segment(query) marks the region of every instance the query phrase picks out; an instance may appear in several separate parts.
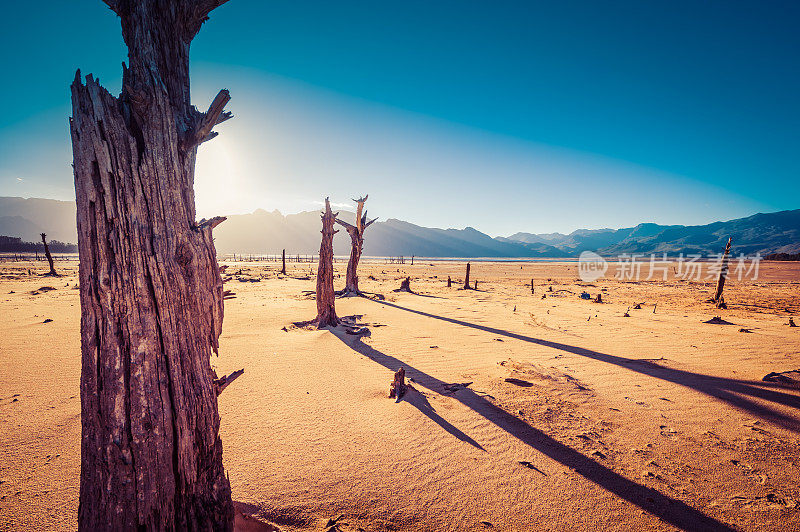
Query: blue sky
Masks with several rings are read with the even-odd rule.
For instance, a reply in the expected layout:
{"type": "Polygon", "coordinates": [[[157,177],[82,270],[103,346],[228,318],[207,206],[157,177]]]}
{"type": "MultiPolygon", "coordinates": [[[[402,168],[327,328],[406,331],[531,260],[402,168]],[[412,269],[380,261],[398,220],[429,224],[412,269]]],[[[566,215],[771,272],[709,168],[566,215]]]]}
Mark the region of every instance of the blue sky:
{"type": "MultiPolygon", "coordinates": [[[[692,224],[800,207],[800,135],[799,2],[668,1],[660,2],[328,2],[232,0],[214,12],[191,46],[193,101],[203,110],[219,88],[228,87],[235,118],[219,128],[222,134],[199,149],[197,183],[198,215],[248,212],[260,207],[290,212],[312,209],[327,194],[337,204],[369,192],[371,214],[440,227],[474,226],[493,235],[626,226],[645,221],[692,224]]],[[[69,86],[76,68],[99,76],[111,93],[118,93],[125,51],[117,19],[100,0],[44,1],[6,5],[0,27],[3,112],[0,119],[0,195],[73,198],[68,128],[69,86]]]]}

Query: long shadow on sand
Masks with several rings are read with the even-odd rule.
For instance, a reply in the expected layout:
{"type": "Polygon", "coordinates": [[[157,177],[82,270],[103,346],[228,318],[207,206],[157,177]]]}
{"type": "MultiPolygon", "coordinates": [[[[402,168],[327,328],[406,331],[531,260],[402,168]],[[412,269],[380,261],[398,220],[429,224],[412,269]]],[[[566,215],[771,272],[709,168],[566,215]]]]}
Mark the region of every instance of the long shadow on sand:
{"type": "Polygon", "coordinates": [[[794,432],[800,433],[800,420],[769,407],[755,402],[745,396],[771,402],[800,410],[800,396],[774,390],[783,386],[765,382],[730,379],[705,375],[682,370],[664,367],[648,360],[634,359],[611,355],[575,346],[536,338],[500,329],[433,314],[384,301],[379,303],[401,310],[450,323],[555,349],[626,368],[631,371],[684,386],[713,397],[794,432]]]}
{"type": "MultiPolygon", "coordinates": [[[[450,434],[458,439],[475,447],[480,450],[485,450],[481,445],[472,438],[457,428],[440,416],[430,404],[425,396],[411,387],[403,397],[402,400],[412,405],[450,434]]],[[[351,343],[345,342],[352,347],[351,343]]],[[[365,344],[358,342],[363,346],[365,344]]]]}
{"type": "MultiPolygon", "coordinates": [[[[731,531],[735,529],[693,508],[680,500],[673,499],[656,490],[636,483],[554,439],[504,410],[467,388],[462,388],[448,396],[457,400],[498,427],[539,452],[564,465],[573,469],[585,478],[668,523],[685,530],[731,531]]],[[[394,357],[385,354],[362,342],[361,338],[331,329],[333,334],[352,349],[393,372],[403,366],[406,371],[406,376],[412,378],[415,383],[435,393],[443,394],[448,384],[409,365],[394,357]]]]}

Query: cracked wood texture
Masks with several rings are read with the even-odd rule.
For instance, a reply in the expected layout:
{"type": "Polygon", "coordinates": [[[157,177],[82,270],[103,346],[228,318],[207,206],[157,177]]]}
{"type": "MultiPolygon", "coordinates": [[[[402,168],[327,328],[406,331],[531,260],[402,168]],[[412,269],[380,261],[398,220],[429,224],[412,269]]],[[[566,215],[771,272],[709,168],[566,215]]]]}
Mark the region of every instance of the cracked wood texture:
{"type": "Polygon", "coordinates": [[[333,230],[337,214],[332,213],[328,197],[325,202],[325,210],[322,214],[322,234],[317,275],[316,292],[317,317],[315,321],[318,328],[338,326],[339,321],[335,309],[335,294],[333,284],[333,236],[339,231],[333,230]]]}
{"type": "Polygon", "coordinates": [[[222,219],[196,224],[193,185],[197,144],[215,135],[209,129],[231,115],[221,111],[229,96],[222,90],[207,113],[198,112],[190,103],[188,64],[190,43],[211,10],[224,2],[196,0],[105,0],[121,19],[122,33],[129,50],[129,67],[123,66],[122,94],[114,98],[90,74],[83,82],[79,70],[71,87],[73,113],[71,121],[77,212],[81,313],[81,416],[82,422],[79,530],[232,530],[234,515],[229,482],[223,468],[216,389],[209,357],[217,351],[223,316],[223,288],[211,231],[222,219]]]}

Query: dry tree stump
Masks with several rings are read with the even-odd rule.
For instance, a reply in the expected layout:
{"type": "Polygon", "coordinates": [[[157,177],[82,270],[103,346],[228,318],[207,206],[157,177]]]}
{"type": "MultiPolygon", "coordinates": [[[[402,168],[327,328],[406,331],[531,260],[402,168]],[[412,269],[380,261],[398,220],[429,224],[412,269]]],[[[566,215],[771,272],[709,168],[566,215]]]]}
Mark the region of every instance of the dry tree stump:
{"type": "Polygon", "coordinates": [[[339,231],[333,230],[337,215],[331,211],[329,198],[325,198],[325,211],[321,214],[322,224],[322,234],[317,275],[316,293],[317,316],[314,322],[318,328],[331,327],[336,327],[340,323],[335,310],[335,294],[333,286],[333,236],[339,231]]]}
{"type": "Polygon", "coordinates": [[[389,398],[394,398],[396,403],[400,401],[407,390],[407,386],[405,382],[405,371],[403,367],[402,367],[395,373],[393,381],[391,385],[389,394],[389,398]]]}
{"type": "Polygon", "coordinates": [[[407,277],[401,281],[401,283],[400,288],[399,288],[393,291],[395,292],[404,292],[413,293],[410,287],[410,277],[407,277]]]}
{"type": "Polygon", "coordinates": [[[286,275],[287,274],[286,269],[286,251],[284,248],[282,251],[282,268],[280,273],[284,275],[286,275]]]}
{"type": "Polygon", "coordinates": [[[364,210],[364,205],[368,198],[368,195],[352,200],[357,203],[357,210],[355,218],[355,225],[350,224],[337,218],[335,222],[345,227],[351,239],[351,251],[346,272],[346,288],[340,293],[343,295],[361,295],[358,285],[357,267],[363,250],[364,230],[377,220],[377,218],[370,221],[367,220],[367,214],[364,210]]]}
{"type": "Polygon", "coordinates": [[[78,516],[78,530],[233,530],[234,516],[230,485],[223,467],[215,373],[210,364],[211,353],[217,351],[223,318],[223,287],[211,230],[225,218],[196,222],[193,183],[197,145],[218,135],[211,129],[232,116],[223,110],[230,97],[225,89],[219,92],[206,113],[199,112],[190,102],[189,45],[211,12],[226,0],[103,0],[121,19],[122,34],[128,48],[128,65],[123,67],[121,96],[115,98],[90,75],[83,80],[79,70],[71,86],[72,104],[71,132],[77,211],[81,321],[81,474],[78,516]]]}
{"type": "Polygon", "coordinates": [[[451,278],[452,277],[448,276],[447,283],[447,287],[450,288],[451,288],[452,284],[451,278]]]}
{"type": "Polygon", "coordinates": [[[471,288],[469,283],[470,269],[470,263],[468,262],[466,266],[466,273],[464,285],[463,289],[467,290],[471,288]]]}
{"type": "MultiPolygon", "coordinates": [[[[44,248],[45,255],[49,263],[50,271],[45,275],[57,277],[59,276],[56,271],[54,267],[54,261],[50,252],[49,247],[46,240],[46,234],[41,232],[41,237],[44,248]]],[[[37,261],[38,259],[38,251],[37,253],[37,261]]]]}

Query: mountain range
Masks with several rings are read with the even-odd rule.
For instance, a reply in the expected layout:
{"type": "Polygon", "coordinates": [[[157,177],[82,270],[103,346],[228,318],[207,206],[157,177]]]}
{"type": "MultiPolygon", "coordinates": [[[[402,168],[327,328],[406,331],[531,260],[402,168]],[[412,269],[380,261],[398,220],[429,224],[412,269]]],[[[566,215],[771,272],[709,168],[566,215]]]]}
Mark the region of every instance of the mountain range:
{"type": "MultiPolygon", "coordinates": [[[[732,253],[737,254],[800,253],[800,209],[773,213],[757,214],[749,217],[697,226],[642,224],[630,228],[612,229],[576,230],[569,234],[553,233],[539,234],[522,232],[506,237],[493,238],[471,227],[460,229],[441,229],[424,227],[396,219],[379,221],[371,225],[365,236],[364,252],[365,256],[486,257],[506,258],[521,257],[575,257],[584,251],[593,251],[605,256],[617,256],[623,254],[693,254],[712,255],[721,252],[729,236],[733,237],[732,253]]],[[[290,255],[318,253],[320,220],[318,211],[284,215],[277,211],[269,212],[260,209],[250,214],[232,215],[214,231],[217,253],[274,254],[285,248],[290,255]]],[[[29,241],[37,241],[41,232],[47,233],[49,238],[66,242],[77,242],[74,202],[34,198],[0,197],[0,234],[29,241]]],[[[335,254],[342,255],[349,254],[349,235],[342,229],[334,239],[335,254]]],[[[342,211],[339,218],[353,223],[354,213],[342,211]]]]}

